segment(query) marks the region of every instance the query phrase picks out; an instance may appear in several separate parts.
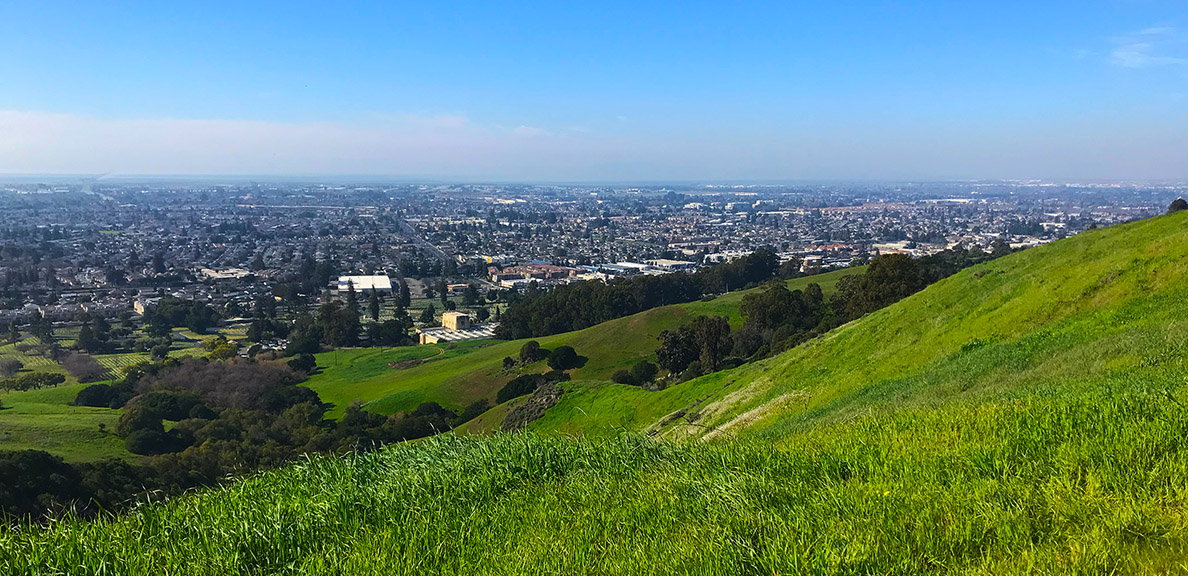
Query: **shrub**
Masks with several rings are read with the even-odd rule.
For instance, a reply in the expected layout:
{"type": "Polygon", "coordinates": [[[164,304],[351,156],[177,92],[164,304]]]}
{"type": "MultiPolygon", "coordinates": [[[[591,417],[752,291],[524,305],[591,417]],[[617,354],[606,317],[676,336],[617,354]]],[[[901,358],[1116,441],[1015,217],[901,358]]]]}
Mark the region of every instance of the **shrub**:
{"type": "Polygon", "coordinates": [[[110,386],[106,384],[94,384],[81,390],[75,398],[74,405],[78,406],[99,407],[109,407],[116,394],[114,389],[110,386]]]}
{"type": "Polygon", "coordinates": [[[651,380],[658,374],[658,367],[654,364],[645,360],[642,360],[634,365],[631,370],[631,375],[637,384],[642,384],[651,380]]]}
{"type": "Polygon", "coordinates": [[[510,370],[515,367],[516,362],[513,358],[509,357],[505,357],[502,362],[503,370],[510,370]]]}
{"type": "Polygon", "coordinates": [[[510,381],[506,384],[498,391],[496,399],[498,403],[502,403],[516,397],[532,393],[541,382],[545,380],[544,376],[537,374],[524,374],[510,381]]]}
{"type": "Polygon", "coordinates": [[[467,406],[459,415],[454,422],[455,426],[471,420],[486,412],[490,407],[488,400],[483,398],[467,406]]]}
{"type": "Polygon", "coordinates": [[[1181,211],[1188,210],[1188,201],[1186,201],[1182,198],[1178,198],[1170,204],[1168,208],[1167,213],[1172,213],[1181,211]]]}
{"type": "Polygon", "coordinates": [[[296,356],[289,360],[287,364],[289,368],[295,371],[305,372],[309,373],[316,369],[316,360],[314,356],[310,354],[303,353],[296,356]]]}
{"type": "Polygon", "coordinates": [[[629,370],[621,369],[615,372],[612,376],[612,381],[619,384],[628,385],[638,385],[635,378],[629,370]]]}
{"type": "Polygon", "coordinates": [[[23,363],[15,359],[5,359],[0,361],[0,376],[11,377],[17,374],[24,367],[23,363]]]}
{"type": "Polygon", "coordinates": [[[550,352],[546,349],[542,349],[537,341],[532,340],[525,343],[521,348],[519,355],[520,362],[524,364],[530,364],[541,360],[547,357],[550,352]]]}
{"type": "Polygon", "coordinates": [[[177,451],[181,442],[176,438],[162,431],[145,429],[135,431],[129,434],[125,440],[125,446],[130,452],[140,455],[157,455],[177,451]]]}
{"type": "Polygon", "coordinates": [[[106,370],[94,357],[84,353],[75,352],[71,352],[60,361],[61,366],[68,372],[81,382],[90,382],[102,378],[106,370]]]}
{"type": "Polygon", "coordinates": [[[116,434],[126,438],[136,431],[147,430],[164,432],[160,415],[148,409],[141,402],[133,402],[125,407],[117,424],[116,434]]]}
{"type": "Polygon", "coordinates": [[[579,358],[574,349],[570,346],[561,346],[549,352],[548,359],[548,366],[556,370],[565,370],[577,367],[579,358]]]}

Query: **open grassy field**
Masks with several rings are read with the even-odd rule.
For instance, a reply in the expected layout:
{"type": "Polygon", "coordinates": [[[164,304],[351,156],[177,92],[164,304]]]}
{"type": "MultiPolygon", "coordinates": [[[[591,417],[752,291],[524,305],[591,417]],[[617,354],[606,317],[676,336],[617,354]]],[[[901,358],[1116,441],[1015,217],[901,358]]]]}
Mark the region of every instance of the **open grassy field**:
{"type": "MultiPolygon", "coordinates": [[[[41,449],[72,462],[100,460],[109,457],[128,459],[139,458],[125,449],[123,440],[114,435],[115,425],[119,418],[120,410],[71,406],[79,391],[88,384],[80,384],[55,361],[49,358],[18,350],[15,344],[0,345],[0,359],[17,359],[24,364],[23,372],[47,372],[63,374],[67,381],[58,387],[20,392],[0,392],[0,450],[41,449]],[[107,432],[100,432],[99,424],[105,424],[107,432]]],[[[95,354],[95,359],[108,371],[105,378],[119,378],[127,368],[151,360],[148,353],[95,354]]],[[[169,355],[179,358],[207,355],[207,351],[201,347],[201,340],[217,336],[191,334],[185,341],[175,341],[169,355]]],[[[71,330],[58,331],[59,344],[68,345],[71,330]]],[[[38,344],[36,337],[26,337],[21,344],[38,344]]]]}
{"type": "Polygon", "coordinates": [[[119,410],[69,406],[83,385],[74,384],[20,392],[0,392],[0,450],[16,450],[31,449],[42,450],[62,457],[69,461],[93,461],[110,457],[137,458],[125,449],[123,440],[115,436],[114,432],[119,416],[119,410]],[[106,425],[107,433],[100,432],[100,424],[106,425]]]}
{"type": "MultiPolygon", "coordinates": [[[[385,349],[366,349],[324,353],[317,356],[321,373],[315,375],[305,384],[318,392],[323,400],[336,404],[331,416],[337,416],[353,401],[363,401],[366,409],[383,414],[407,411],[426,401],[436,401],[448,408],[459,409],[481,398],[494,402],[496,391],[519,373],[545,371],[544,362],[505,373],[501,361],[506,356],[516,357],[525,340],[508,342],[498,341],[464,342],[441,356],[443,348],[438,345],[385,349]],[[417,358],[428,359],[423,364],[398,370],[387,367],[388,363],[401,362],[417,358]]],[[[570,371],[575,380],[608,380],[613,373],[645,358],[652,358],[660,331],[675,328],[695,315],[727,315],[735,325],[742,323],[738,310],[744,290],[710,300],[657,308],[586,329],[537,339],[545,349],[568,344],[589,360],[583,367],[570,371]]],[[[828,294],[841,276],[863,270],[854,268],[788,281],[795,290],[817,281],[828,294]]]]}
{"type": "Polygon", "coordinates": [[[534,427],[579,433],[605,428],[655,431],[659,439],[636,434],[445,436],[346,458],[318,457],[219,489],[139,508],[122,517],[93,522],[69,521],[0,532],[0,570],[13,574],[393,574],[1188,574],[1188,387],[1188,212],[1095,231],[975,267],[781,356],[651,393],[603,383],[581,381],[534,427]]]}

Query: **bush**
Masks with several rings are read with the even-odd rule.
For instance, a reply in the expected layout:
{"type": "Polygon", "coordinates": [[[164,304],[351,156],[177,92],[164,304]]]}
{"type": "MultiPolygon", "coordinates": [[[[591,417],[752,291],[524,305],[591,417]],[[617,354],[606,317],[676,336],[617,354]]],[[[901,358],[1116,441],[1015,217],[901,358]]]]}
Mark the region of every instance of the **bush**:
{"type": "Polygon", "coordinates": [[[127,438],[134,432],[144,430],[164,432],[160,415],[148,409],[141,402],[133,402],[125,407],[117,424],[116,432],[119,436],[127,438]]]}
{"type": "Polygon", "coordinates": [[[17,374],[24,367],[23,363],[15,359],[5,359],[0,361],[0,376],[11,377],[17,374]]]}
{"type": "Polygon", "coordinates": [[[155,455],[174,452],[181,448],[178,439],[162,431],[145,429],[135,431],[129,434],[125,440],[125,446],[130,452],[140,455],[155,455]]]}
{"type": "Polygon", "coordinates": [[[139,406],[160,418],[173,421],[179,421],[187,418],[193,409],[201,403],[200,398],[193,394],[177,392],[166,390],[157,390],[146,393],[140,397],[139,406]]]}
{"type": "Polygon", "coordinates": [[[579,361],[579,357],[571,346],[561,346],[549,352],[548,359],[548,366],[556,370],[565,370],[577,367],[579,361]]]}
{"type": "Polygon", "coordinates": [[[1168,208],[1167,213],[1172,213],[1181,211],[1188,210],[1188,201],[1186,201],[1182,198],[1178,198],[1170,204],[1168,208]]]}
{"type": "Polygon", "coordinates": [[[615,372],[612,376],[612,381],[619,384],[634,386],[638,384],[635,378],[629,370],[621,369],[615,372]]]}
{"type": "Polygon", "coordinates": [[[81,390],[76,397],[73,404],[76,406],[101,407],[109,407],[116,394],[114,389],[110,386],[106,384],[94,384],[81,390]]]}
{"type": "Polygon", "coordinates": [[[454,422],[455,426],[471,420],[486,412],[490,407],[488,400],[483,398],[467,406],[459,415],[454,422]]]}
{"type": "Polygon", "coordinates": [[[525,343],[521,348],[519,355],[520,362],[524,364],[531,364],[546,358],[549,354],[548,349],[542,349],[537,341],[532,340],[525,343]]]}
{"type": "Polygon", "coordinates": [[[545,379],[544,375],[534,374],[524,374],[510,381],[498,391],[496,399],[498,403],[503,403],[513,398],[533,393],[545,379]]]}
{"type": "Polygon", "coordinates": [[[510,370],[516,366],[516,362],[513,358],[509,357],[505,357],[502,362],[503,370],[510,370]]]}
{"type": "Polygon", "coordinates": [[[657,374],[659,369],[656,365],[643,359],[634,365],[631,370],[631,375],[637,384],[643,384],[653,379],[657,374]]]}
{"type": "Polygon", "coordinates": [[[94,357],[84,353],[75,352],[71,352],[60,361],[61,366],[68,372],[81,382],[91,382],[102,378],[107,371],[94,357]]]}
{"type": "Polygon", "coordinates": [[[287,364],[290,369],[296,371],[309,373],[316,369],[316,360],[314,356],[310,354],[303,353],[296,356],[289,360],[287,364]]]}

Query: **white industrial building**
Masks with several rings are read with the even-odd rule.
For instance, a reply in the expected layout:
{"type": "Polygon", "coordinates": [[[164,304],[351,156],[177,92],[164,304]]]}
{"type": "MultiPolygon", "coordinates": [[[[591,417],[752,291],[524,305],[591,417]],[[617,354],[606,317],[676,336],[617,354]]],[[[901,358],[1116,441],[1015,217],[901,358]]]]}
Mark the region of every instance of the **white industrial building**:
{"type": "Polygon", "coordinates": [[[386,275],[359,275],[357,276],[340,276],[338,280],[338,288],[339,292],[344,293],[348,291],[348,287],[352,284],[357,292],[369,292],[373,289],[379,292],[392,292],[392,283],[390,277],[386,275]]]}

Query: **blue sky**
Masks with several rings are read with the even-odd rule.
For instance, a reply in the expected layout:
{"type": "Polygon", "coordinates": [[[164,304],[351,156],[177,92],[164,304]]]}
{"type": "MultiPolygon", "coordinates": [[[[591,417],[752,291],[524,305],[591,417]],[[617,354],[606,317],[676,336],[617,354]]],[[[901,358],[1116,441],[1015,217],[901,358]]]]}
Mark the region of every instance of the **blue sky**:
{"type": "Polygon", "coordinates": [[[1120,0],[1111,2],[823,2],[442,3],[173,3],[0,3],[0,173],[372,174],[469,180],[700,180],[1029,178],[1188,178],[1188,0],[1120,0]]]}

